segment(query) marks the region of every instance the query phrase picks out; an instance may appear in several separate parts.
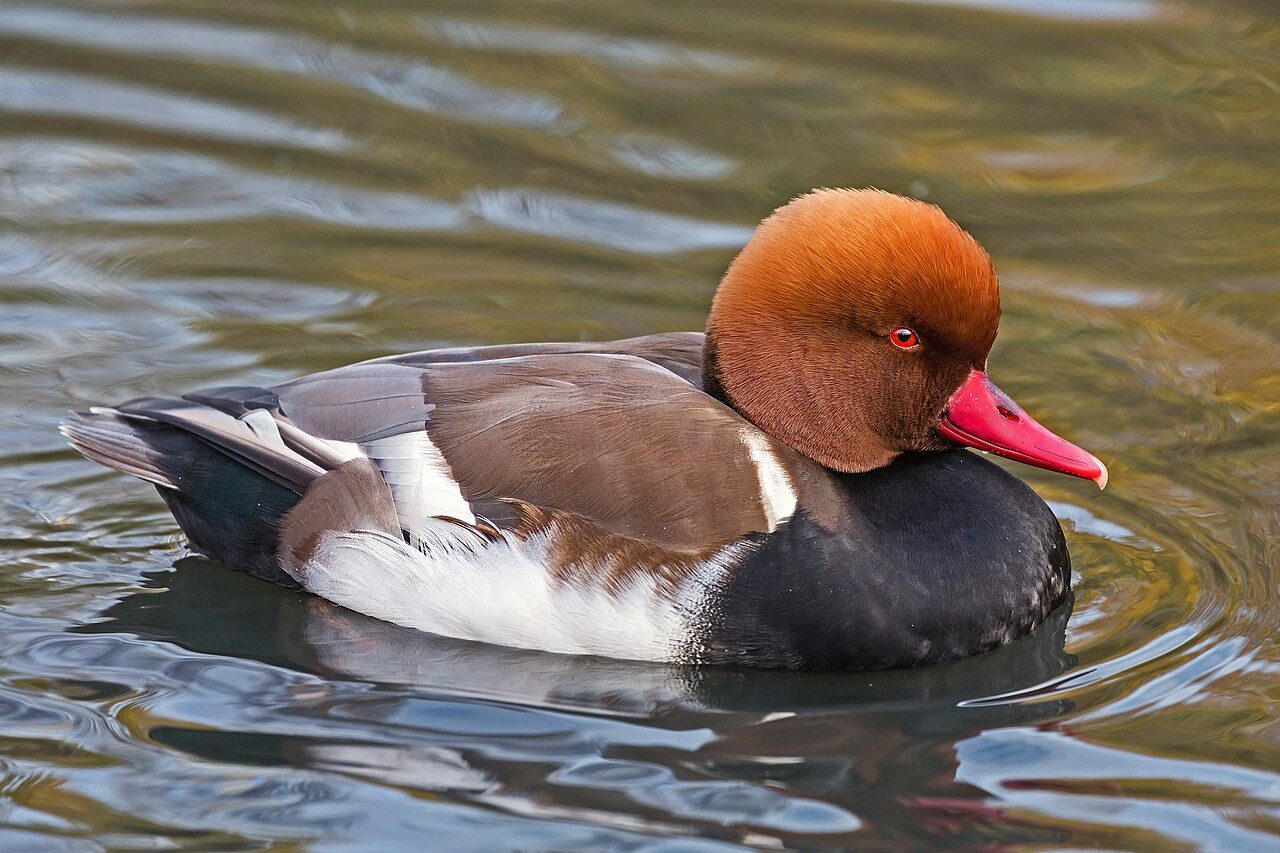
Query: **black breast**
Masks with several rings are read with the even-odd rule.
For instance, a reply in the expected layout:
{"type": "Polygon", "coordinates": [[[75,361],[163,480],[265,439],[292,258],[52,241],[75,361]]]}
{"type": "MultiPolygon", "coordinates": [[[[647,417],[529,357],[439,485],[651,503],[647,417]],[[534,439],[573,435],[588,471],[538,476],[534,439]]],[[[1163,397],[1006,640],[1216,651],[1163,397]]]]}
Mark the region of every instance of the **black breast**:
{"type": "Polygon", "coordinates": [[[1065,598],[1070,586],[1070,562],[1061,528],[1044,501],[1020,480],[971,452],[956,451],[899,461],[890,467],[862,475],[831,474],[838,482],[848,516],[839,530],[830,533],[802,510],[775,532],[762,538],[736,570],[698,636],[694,652],[708,662],[805,668],[879,669],[942,662],[998,647],[1028,632],[1065,598]]]}

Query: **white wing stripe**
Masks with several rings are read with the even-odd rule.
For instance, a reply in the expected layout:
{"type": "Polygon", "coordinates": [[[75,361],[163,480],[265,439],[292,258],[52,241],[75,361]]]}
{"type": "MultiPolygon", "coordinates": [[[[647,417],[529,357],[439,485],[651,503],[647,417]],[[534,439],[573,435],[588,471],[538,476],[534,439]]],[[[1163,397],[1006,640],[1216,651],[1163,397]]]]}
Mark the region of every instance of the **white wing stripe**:
{"type": "Polygon", "coordinates": [[[474,524],[476,520],[448,464],[424,429],[361,444],[365,454],[378,466],[389,486],[403,525],[415,541],[433,517],[447,516],[474,524]]]}
{"type": "Polygon", "coordinates": [[[797,506],[797,496],[790,477],[778,460],[763,434],[750,427],[744,427],[739,431],[756,469],[760,487],[761,502],[771,532],[794,514],[797,506]]]}

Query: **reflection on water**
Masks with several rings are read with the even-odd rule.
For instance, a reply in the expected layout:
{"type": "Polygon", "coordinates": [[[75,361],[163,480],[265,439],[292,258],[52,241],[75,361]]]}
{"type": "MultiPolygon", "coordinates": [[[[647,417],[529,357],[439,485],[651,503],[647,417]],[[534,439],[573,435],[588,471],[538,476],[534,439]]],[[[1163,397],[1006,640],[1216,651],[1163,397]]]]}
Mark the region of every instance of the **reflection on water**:
{"type": "Polygon", "coordinates": [[[972,786],[951,782],[958,769],[950,751],[920,753],[920,739],[940,741],[987,726],[1030,725],[1070,708],[1070,703],[1045,695],[1035,702],[965,710],[956,701],[977,692],[1005,691],[1059,676],[1075,662],[1063,649],[1068,606],[1025,640],[980,659],[937,668],[864,677],[683,668],[512,650],[433,637],[369,619],[313,598],[266,589],[200,559],[179,560],[175,572],[151,573],[142,588],[108,608],[96,623],[74,630],[97,639],[77,645],[75,654],[91,658],[101,680],[146,664],[121,647],[121,636],[177,646],[195,655],[161,667],[157,677],[186,691],[204,683],[211,693],[197,702],[149,700],[147,714],[167,721],[148,735],[166,746],[213,761],[319,769],[426,791],[449,792],[478,805],[495,803],[523,814],[576,816],[656,810],[681,820],[666,831],[723,834],[722,827],[843,836],[862,828],[860,813],[874,813],[879,820],[910,825],[932,806],[915,802],[919,778],[935,778],[936,793],[978,805],[972,786]],[[546,779],[531,791],[503,781],[522,774],[521,767],[546,779]],[[718,770],[675,773],[690,761],[718,770]],[[227,595],[229,585],[244,588],[248,599],[227,595]],[[498,758],[512,765],[494,773],[490,763],[498,758]],[[268,700],[288,693],[283,706],[268,700]]]}
{"type": "Polygon", "coordinates": [[[377,849],[425,843],[464,848],[966,846],[1270,849],[1280,834],[1280,553],[1280,206],[1279,17],[1249,0],[1205,6],[1158,0],[945,0],[682,5],[359,0],[323,3],[51,0],[0,5],[0,619],[0,845],[17,849],[175,844],[227,849],[301,842],[377,849]],[[52,426],[66,408],[207,384],[269,382],[358,359],[438,344],[612,337],[700,326],[717,277],[754,222],[780,201],[812,186],[871,184],[940,202],[990,247],[1002,271],[1006,320],[992,363],[1002,383],[1053,427],[1100,453],[1114,473],[1107,492],[1022,468],[1066,526],[1076,568],[1076,598],[1029,638],[992,654],[935,669],[858,676],[685,669],[498,649],[407,632],[182,556],[175,529],[149,487],[94,468],[63,447],[52,426]]]}

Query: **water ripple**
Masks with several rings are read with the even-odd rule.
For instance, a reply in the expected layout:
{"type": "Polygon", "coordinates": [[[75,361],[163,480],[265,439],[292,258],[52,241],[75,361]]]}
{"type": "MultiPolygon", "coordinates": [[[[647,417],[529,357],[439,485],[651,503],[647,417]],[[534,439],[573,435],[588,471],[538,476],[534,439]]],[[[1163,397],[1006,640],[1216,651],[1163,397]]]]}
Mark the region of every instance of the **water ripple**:
{"type": "Polygon", "coordinates": [[[4,156],[14,176],[0,188],[0,215],[24,212],[25,216],[52,222],[157,223],[196,222],[279,215],[356,228],[389,229],[410,232],[443,230],[457,227],[465,217],[455,205],[407,193],[381,192],[345,187],[314,180],[292,179],[247,170],[216,159],[192,154],[95,147],[71,142],[42,141],[0,145],[0,156],[4,156]]]}
{"type": "MultiPolygon", "coordinates": [[[[40,7],[16,7],[0,10],[0,31],[136,55],[140,52],[184,60],[199,59],[226,62],[344,84],[406,106],[435,113],[520,127],[547,127],[559,117],[560,107],[548,97],[528,95],[479,84],[453,71],[432,66],[415,59],[368,52],[293,35],[175,17],[152,17],[119,13],[98,13],[40,7]]],[[[43,104],[44,90],[30,99],[43,104]]]]}
{"type": "Polygon", "coordinates": [[[750,235],[751,229],[667,214],[628,205],[529,189],[477,190],[466,197],[467,207],[485,221],[514,231],[601,246],[621,251],[657,255],[664,255],[693,250],[741,246],[750,235]]]}
{"type": "Polygon", "coordinates": [[[987,731],[956,745],[960,764],[956,777],[991,793],[1015,808],[1058,819],[1121,827],[1158,826],[1165,837],[1208,849],[1261,850],[1273,848],[1274,837],[1249,825],[1255,804],[1274,818],[1280,815],[1280,775],[1207,762],[1179,761],[1110,749],[1060,733],[1012,728],[987,731]],[[1253,802],[1229,811],[1209,806],[1183,807],[1164,800],[1174,786],[1227,796],[1245,793],[1253,802]]]}
{"type": "Polygon", "coordinates": [[[419,25],[424,33],[454,45],[488,51],[510,51],[528,53],[560,54],[580,59],[589,59],[606,65],[642,71],[682,71],[692,74],[713,74],[735,76],[761,72],[761,64],[750,59],[710,50],[689,48],[667,42],[614,36],[564,28],[541,28],[424,17],[419,19],[419,25]]]}
{"type": "Polygon", "coordinates": [[[113,82],[71,73],[8,68],[0,70],[0,107],[17,112],[46,116],[61,116],[123,124],[175,132],[186,135],[323,150],[350,148],[357,143],[340,130],[307,126],[259,109],[187,97],[149,87],[113,82]]]}

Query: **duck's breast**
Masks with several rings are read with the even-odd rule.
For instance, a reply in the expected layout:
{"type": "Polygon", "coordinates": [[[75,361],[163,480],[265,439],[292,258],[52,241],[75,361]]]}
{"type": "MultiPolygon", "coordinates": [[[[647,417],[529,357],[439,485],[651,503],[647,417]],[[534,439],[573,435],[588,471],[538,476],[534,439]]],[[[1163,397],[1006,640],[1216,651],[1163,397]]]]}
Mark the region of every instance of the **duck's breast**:
{"type": "Polygon", "coordinates": [[[937,663],[998,647],[1028,632],[1065,598],[1070,586],[1070,562],[1060,525],[1044,501],[1021,480],[973,453],[958,450],[902,462],[861,476],[832,474],[842,499],[843,515],[837,529],[802,508],[789,522],[765,538],[737,565],[701,634],[707,659],[748,665],[870,669],[937,663]]]}

